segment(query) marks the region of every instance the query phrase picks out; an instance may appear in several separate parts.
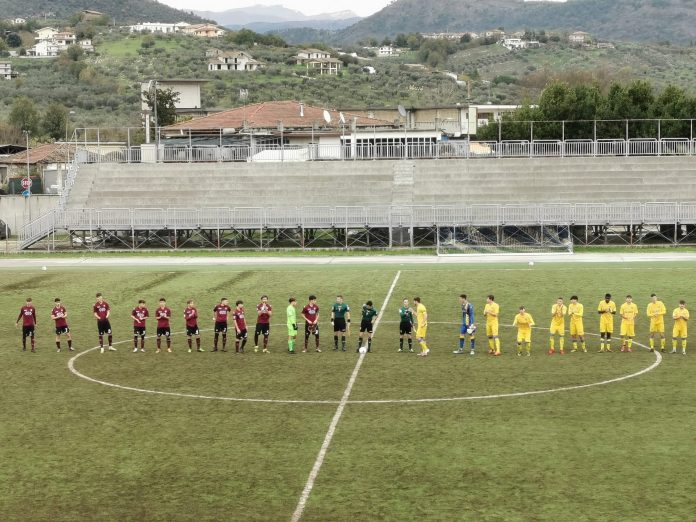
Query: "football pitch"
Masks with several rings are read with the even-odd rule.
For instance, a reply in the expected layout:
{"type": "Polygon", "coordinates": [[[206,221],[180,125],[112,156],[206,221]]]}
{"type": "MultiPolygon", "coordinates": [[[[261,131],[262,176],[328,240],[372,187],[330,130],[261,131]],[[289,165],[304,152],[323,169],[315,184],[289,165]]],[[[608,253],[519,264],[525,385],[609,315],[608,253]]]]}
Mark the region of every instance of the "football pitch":
{"type": "MultiPolygon", "coordinates": [[[[671,354],[672,311],[681,298],[695,311],[694,262],[636,263],[574,263],[425,265],[353,261],[349,264],[161,266],[156,259],[149,265],[73,266],[37,268],[34,263],[0,270],[0,367],[2,372],[0,498],[0,520],[278,520],[337,521],[360,520],[693,520],[696,416],[696,340],[686,356],[671,354]],[[264,293],[274,305],[268,355],[254,352],[251,338],[243,355],[235,355],[233,333],[226,353],[212,353],[212,308],[224,297],[244,300],[252,337],[256,304],[264,293]],[[557,297],[574,294],[584,303],[588,353],[547,356],[550,310],[557,297]],[[639,309],[633,353],[619,353],[619,319],[615,317],[613,353],[599,353],[597,304],[608,291],[619,307],[631,293],[639,309]],[[289,295],[298,298],[298,315],[311,293],[319,297],[321,351],[288,355],[285,315],[289,295]],[[132,308],[143,298],[152,313],[163,296],[173,312],[173,353],[155,354],[155,322],[150,318],[145,353],[132,353],[132,308]],[[429,357],[398,352],[400,301],[419,296],[427,308],[429,357]],[[666,304],[667,353],[649,353],[646,304],[654,291],[666,304]],[[459,341],[461,292],[470,295],[478,324],[476,356],[452,354],[459,341]],[[110,305],[116,352],[99,353],[93,308],[95,292],[102,292],[110,305]],[[338,293],[350,304],[353,321],[346,352],[334,352],[330,310],[338,293]],[[501,310],[502,357],[488,356],[483,314],[487,294],[494,294],[501,310]],[[38,311],[37,353],[21,352],[21,330],[13,325],[26,297],[31,297],[38,311]],[[56,296],[64,303],[77,352],[56,353],[50,310],[56,296]],[[356,354],[360,308],[369,299],[381,311],[371,354],[356,354]],[[521,304],[535,319],[531,357],[516,357],[516,332],[510,325],[521,304]],[[205,353],[188,353],[182,311],[190,297],[196,301],[205,353]]],[[[297,347],[305,342],[301,322],[297,347]]]]}

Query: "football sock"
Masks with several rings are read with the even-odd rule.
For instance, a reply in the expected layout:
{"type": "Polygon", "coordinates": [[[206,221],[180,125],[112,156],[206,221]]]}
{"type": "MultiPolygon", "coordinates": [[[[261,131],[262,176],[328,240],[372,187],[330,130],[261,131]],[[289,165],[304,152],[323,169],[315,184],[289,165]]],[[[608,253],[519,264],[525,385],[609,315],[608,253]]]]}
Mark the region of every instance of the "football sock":
{"type": "Polygon", "coordinates": [[[632,348],[633,340],[632,338],[628,338],[627,342],[627,346],[630,350],[632,348]]]}
{"type": "Polygon", "coordinates": [[[462,336],[461,335],[459,342],[459,349],[462,350],[463,350],[465,342],[465,338],[462,336]]]}
{"type": "Polygon", "coordinates": [[[604,351],[605,349],[605,342],[603,338],[600,341],[600,351],[604,351]]]}
{"type": "Polygon", "coordinates": [[[687,341],[688,340],[684,340],[686,339],[682,340],[682,349],[683,353],[686,353],[687,341]]]}
{"type": "Polygon", "coordinates": [[[265,350],[266,349],[268,345],[269,340],[268,336],[264,336],[263,342],[263,346],[265,350]]]}
{"type": "Polygon", "coordinates": [[[420,341],[419,345],[420,343],[422,353],[425,353],[428,349],[427,345],[425,341],[420,341]]]}
{"type": "Polygon", "coordinates": [[[665,349],[666,344],[666,340],[667,339],[663,338],[661,340],[661,349],[665,349]]]}
{"type": "Polygon", "coordinates": [[[678,344],[676,339],[673,339],[672,343],[672,347],[675,352],[677,348],[677,344],[678,344]]]}
{"type": "Polygon", "coordinates": [[[255,333],[254,336],[254,345],[257,346],[258,346],[258,337],[259,337],[258,333],[255,333]]]}
{"type": "Polygon", "coordinates": [[[555,348],[555,341],[554,337],[550,337],[549,346],[549,347],[552,352],[555,348]]]}
{"type": "Polygon", "coordinates": [[[35,340],[34,336],[31,336],[31,349],[34,350],[35,348],[35,340]]]}
{"type": "Polygon", "coordinates": [[[141,349],[144,349],[145,341],[145,337],[143,334],[140,339],[140,340],[141,349]]]}
{"type": "Polygon", "coordinates": [[[360,348],[362,344],[362,337],[359,337],[357,341],[357,348],[360,348]]]}
{"type": "Polygon", "coordinates": [[[564,349],[564,336],[560,336],[559,339],[559,347],[562,352],[564,349]]]}
{"type": "MultiPolygon", "coordinates": [[[[58,350],[62,349],[61,348],[61,344],[60,341],[56,341],[56,345],[58,350]]],[[[676,344],[676,341],[675,342],[676,344]]],[[[675,346],[676,348],[676,345],[675,346]]]]}
{"type": "Polygon", "coordinates": [[[522,347],[521,343],[518,343],[517,346],[517,352],[520,353],[521,353],[522,349],[522,347]]]}
{"type": "Polygon", "coordinates": [[[472,336],[470,339],[470,348],[471,350],[475,350],[475,340],[472,336]]]}
{"type": "Polygon", "coordinates": [[[238,352],[239,352],[240,348],[240,343],[237,339],[235,342],[235,351],[238,352]]]}
{"type": "Polygon", "coordinates": [[[169,337],[166,338],[167,347],[170,348],[171,346],[171,338],[169,337]]]}
{"type": "Polygon", "coordinates": [[[412,339],[409,338],[408,341],[409,350],[413,349],[412,348],[412,346],[413,342],[412,339]]]}
{"type": "Polygon", "coordinates": [[[404,339],[402,338],[400,338],[400,344],[399,342],[400,349],[403,349],[404,341],[404,339]]]}
{"type": "Polygon", "coordinates": [[[197,339],[196,337],[196,343],[197,349],[200,349],[201,344],[201,340],[199,336],[197,339]]]}
{"type": "Polygon", "coordinates": [[[372,342],[372,338],[368,338],[368,351],[372,350],[371,349],[372,342]]]}
{"type": "Polygon", "coordinates": [[[218,333],[215,333],[214,338],[214,349],[217,349],[218,345],[219,335],[218,333]]]}
{"type": "Polygon", "coordinates": [[[308,336],[305,336],[304,347],[305,351],[307,349],[308,345],[308,336]]]}
{"type": "Polygon", "coordinates": [[[189,337],[187,341],[189,349],[193,348],[192,347],[192,339],[189,337]]]}
{"type": "Polygon", "coordinates": [[[338,349],[338,336],[336,335],[334,335],[334,343],[335,349],[338,349]]]}
{"type": "Polygon", "coordinates": [[[650,338],[649,343],[650,349],[654,349],[655,345],[654,340],[654,338],[650,338]]]}
{"type": "Polygon", "coordinates": [[[26,349],[26,337],[23,337],[22,340],[22,344],[24,349],[26,349]]]}
{"type": "Polygon", "coordinates": [[[527,343],[526,349],[527,353],[531,353],[531,343],[527,343]]]}
{"type": "Polygon", "coordinates": [[[227,339],[227,335],[223,333],[222,336],[222,349],[225,350],[226,348],[227,339]]]}
{"type": "Polygon", "coordinates": [[[572,348],[575,352],[577,350],[578,346],[578,345],[577,341],[573,341],[572,344],[572,348]]]}
{"type": "Polygon", "coordinates": [[[158,351],[161,347],[161,338],[158,337],[156,340],[156,344],[158,351]]]}
{"type": "Polygon", "coordinates": [[[289,340],[288,343],[288,351],[292,352],[294,351],[295,341],[296,340],[289,340]]]}
{"type": "Polygon", "coordinates": [[[496,353],[500,353],[500,340],[501,339],[497,338],[495,340],[495,345],[496,353]]]}
{"type": "Polygon", "coordinates": [[[138,344],[138,337],[136,336],[133,337],[133,342],[134,348],[137,348],[138,344]]]}
{"type": "Polygon", "coordinates": [[[346,346],[346,338],[344,334],[342,337],[341,335],[341,341],[342,349],[345,350],[346,346]]]}
{"type": "Polygon", "coordinates": [[[489,350],[492,351],[493,351],[495,346],[494,341],[493,339],[489,338],[488,342],[489,350]]]}
{"type": "Polygon", "coordinates": [[[99,343],[100,347],[103,347],[103,336],[100,335],[99,338],[99,343]]]}
{"type": "Polygon", "coordinates": [[[247,339],[243,339],[241,343],[241,351],[243,351],[247,343],[247,339]]]}
{"type": "Polygon", "coordinates": [[[69,349],[72,348],[72,340],[68,339],[70,340],[67,341],[69,349]]]}
{"type": "Polygon", "coordinates": [[[108,336],[108,340],[109,346],[112,346],[113,342],[113,337],[110,333],[108,336]]]}
{"type": "Polygon", "coordinates": [[[320,342],[319,337],[317,334],[315,337],[315,344],[316,348],[319,348],[320,342]]]}

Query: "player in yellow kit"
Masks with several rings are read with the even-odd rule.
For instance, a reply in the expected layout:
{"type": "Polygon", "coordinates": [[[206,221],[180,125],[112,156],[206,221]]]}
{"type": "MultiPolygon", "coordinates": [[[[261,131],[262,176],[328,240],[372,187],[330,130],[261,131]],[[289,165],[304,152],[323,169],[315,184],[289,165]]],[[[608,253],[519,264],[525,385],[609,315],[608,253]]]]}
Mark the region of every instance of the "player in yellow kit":
{"type": "Polygon", "coordinates": [[[614,320],[614,316],[616,313],[616,305],[611,299],[611,294],[607,293],[605,296],[604,300],[600,301],[597,309],[600,316],[600,353],[607,351],[607,352],[611,352],[611,336],[613,332],[614,320]]]}
{"type": "Polygon", "coordinates": [[[650,351],[653,352],[655,348],[655,337],[660,337],[660,347],[662,352],[665,352],[666,341],[665,338],[665,331],[664,316],[666,313],[666,308],[663,302],[653,293],[651,296],[651,301],[647,306],[647,315],[650,319],[650,340],[649,338],[650,351]]]}
{"type": "Polygon", "coordinates": [[[555,354],[555,335],[559,335],[559,350],[561,355],[565,354],[564,347],[565,323],[565,317],[568,312],[567,308],[564,304],[562,297],[559,297],[556,302],[552,307],[551,312],[550,337],[549,344],[549,355],[555,354]]]}
{"type": "Polygon", "coordinates": [[[519,313],[514,317],[513,326],[518,328],[517,341],[517,355],[522,356],[522,345],[526,343],[526,350],[527,356],[531,356],[531,334],[532,330],[531,327],[535,325],[534,321],[531,315],[527,313],[524,306],[520,306],[519,313]]]}
{"type": "Polygon", "coordinates": [[[499,334],[499,316],[500,310],[498,304],[494,302],[494,295],[487,295],[487,303],[484,309],[484,315],[486,318],[486,334],[488,338],[489,354],[496,356],[500,356],[501,352],[499,334]]]}
{"type": "Polygon", "coordinates": [[[420,296],[413,299],[416,304],[416,321],[417,323],[416,338],[421,347],[421,353],[417,354],[420,356],[427,356],[429,353],[429,348],[427,347],[426,340],[428,320],[427,309],[421,302],[420,296]]]}
{"type": "Polygon", "coordinates": [[[626,302],[621,305],[619,313],[621,317],[621,325],[620,329],[621,341],[621,352],[632,352],[632,347],[633,339],[635,336],[635,320],[638,314],[637,304],[633,303],[631,295],[626,295],[626,302]]]}
{"type": "Polygon", "coordinates": [[[672,353],[677,353],[678,340],[681,340],[682,354],[686,356],[687,336],[687,323],[689,319],[689,312],[686,308],[686,304],[684,300],[680,300],[678,308],[674,309],[672,316],[674,320],[674,323],[672,337],[672,353]]]}
{"type": "Polygon", "coordinates": [[[577,352],[579,343],[583,352],[587,352],[584,336],[584,326],[583,322],[584,306],[578,302],[578,296],[574,295],[570,297],[570,302],[567,313],[570,318],[570,332],[572,343],[572,352],[577,352]]]}

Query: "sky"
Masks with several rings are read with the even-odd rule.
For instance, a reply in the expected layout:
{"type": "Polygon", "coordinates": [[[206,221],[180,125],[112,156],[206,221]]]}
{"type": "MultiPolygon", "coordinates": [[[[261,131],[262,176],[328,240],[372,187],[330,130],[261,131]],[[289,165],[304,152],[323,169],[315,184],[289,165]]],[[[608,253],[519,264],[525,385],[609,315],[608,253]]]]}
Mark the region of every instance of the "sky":
{"type": "Polygon", "coordinates": [[[261,4],[266,5],[282,5],[287,8],[297,10],[307,15],[314,15],[323,13],[350,10],[361,16],[368,16],[380,10],[392,1],[390,0],[333,0],[329,2],[319,2],[315,0],[199,0],[158,0],[162,3],[180,9],[202,11],[221,11],[261,4]]]}

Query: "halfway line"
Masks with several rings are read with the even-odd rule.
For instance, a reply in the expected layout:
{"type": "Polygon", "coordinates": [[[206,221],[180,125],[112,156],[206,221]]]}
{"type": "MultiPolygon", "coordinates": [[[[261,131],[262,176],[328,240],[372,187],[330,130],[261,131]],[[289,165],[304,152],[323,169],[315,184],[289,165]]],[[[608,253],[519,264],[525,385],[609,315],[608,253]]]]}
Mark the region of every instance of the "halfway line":
{"type": "MultiPolygon", "coordinates": [[[[302,516],[316,479],[320,470],[338,424],[340,420],[351,393],[354,384],[366,354],[361,353],[337,408],[327,432],[324,440],[299,500],[296,509],[291,517],[292,522],[298,522],[302,516]]],[[[373,335],[377,329],[396,285],[400,277],[401,271],[398,271],[389,289],[374,325],[373,330],[373,335]]]]}

